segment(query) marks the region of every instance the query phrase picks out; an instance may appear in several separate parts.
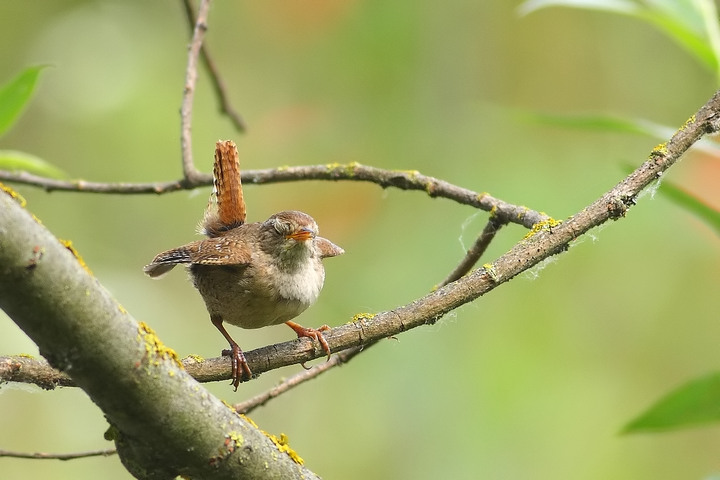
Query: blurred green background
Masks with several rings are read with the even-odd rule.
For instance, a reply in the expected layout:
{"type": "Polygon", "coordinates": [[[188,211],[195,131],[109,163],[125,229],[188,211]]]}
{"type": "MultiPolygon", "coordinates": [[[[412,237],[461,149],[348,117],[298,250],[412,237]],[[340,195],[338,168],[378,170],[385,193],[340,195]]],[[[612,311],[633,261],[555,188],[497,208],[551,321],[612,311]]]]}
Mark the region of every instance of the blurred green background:
{"type": "MultiPolygon", "coordinates": [[[[718,368],[720,242],[709,228],[659,195],[646,195],[624,220],[595,231],[545,268],[525,275],[430,326],[387,340],[348,364],[276,400],[250,415],[266,431],[285,434],[310,468],[327,479],[394,478],[579,478],[583,479],[706,478],[720,473],[720,429],[715,427],[653,435],[619,436],[621,427],[671,388],[718,368]]],[[[658,141],[646,137],[565,129],[523,121],[525,112],[618,114],[678,126],[714,93],[715,77],[657,30],[633,20],[595,12],[551,8],[520,18],[516,2],[452,0],[440,4],[401,0],[265,0],[261,2],[217,2],[211,11],[207,41],[235,104],[250,126],[247,135],[238,134],[218,111],[205,73],[200,75],[193,127],[193,150],[200,170],[209,171],[216,139],[236,140],[244,169],[354,161],[383,168],[412,169],[565,219],[620,181],[626,164],[639,165],[658,141]]],[[[32,105],[0,145],[38,155],[76,177],[100,181],[150,181],[179,178],[179,115],[189,31],[179,2],[104,1],[0,2],[1,83],[31,64],[48,64],[32,105]]],[[[452,269],[484,225],[487,215],[445,200],[360,183],[299,182],[245,188],[250,220],[261,220],[281,209],[302,209],[317,218],[323,234],[346,249],[344,256],[327,261],[327,282],[318,304],[297,319],[306,326],[341,325],[357,313],[390,309],[424,295],[452,269]]],[[[181,271],[155,283],[143,275],[141,267],[160,251],[192,240],[210,189],[159,196],[101,196],[18,187],[32,211],[60,238],[71,239],[97,277],[135,317],[148,323],[181,355],[215,356],[227,345],[209,322],[203,303],[181,271]]],[[[49,393],[28,386],[2,385],[0,389],[0,448],[24,451],[71,452],[112,446],[102,438],[107,423],[82,391],[64,388],[49,393]]],[[[1,478],[130,478],[116,457],[70,461],[0,459],[1,478]]],[[[671,170],[667,178],[720,208],[720,163],[696,153],[671,170]]],[[[234,392],[224,381],[207,387],[230,403],[250,397],[301,369],[297,366],[266,374],[234,392]]],[[[37,347],[0,311],[0,354],[37,353],[37,347]]],[[[231,327],[231,333],[247,350],[294,337],[284,326],[248,332],[231,327]]],[[[493,260],[526,233],[513,225],[502,232],[482,262],[493,260]]]]}

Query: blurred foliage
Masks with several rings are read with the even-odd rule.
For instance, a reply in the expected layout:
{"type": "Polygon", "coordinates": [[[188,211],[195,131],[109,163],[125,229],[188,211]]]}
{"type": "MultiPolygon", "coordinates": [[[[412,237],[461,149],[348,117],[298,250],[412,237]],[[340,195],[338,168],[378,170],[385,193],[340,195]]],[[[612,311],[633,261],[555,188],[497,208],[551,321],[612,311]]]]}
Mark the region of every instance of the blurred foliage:
{"type": "MultiPolygon", "coordinates": [[[[645,3],[621,0],[529,0],[520,6],[519,10],[526,14],[545,7],[560,6],[595,9],[632,16],[656,25],[670,38],[682,45],[708,68],[716,71],[720,80],[720,21],[715,3],[711,0],[657,1],[645,3]]],[[[708,387],[715,385],[706,377],[690,382],[642,414],[624,430],[628,433],[673,427],[677,428],[694,426],[701,422],[720,421],[720,389],[708,387]]],[[[646,134],[663,140],[673,135],[673,129],[642,119],[633,119],[608,115],[572,115],[530,114],[528,118],[550,124],[584,128],[646,134]]],[[[667,197],[720,233],[720,209],[713,208],[696,196],[666,181],[659,190],[667,197]]],[[[701,148],[712,154],[717,161],[720,151],[717,144],[704,140],[692,148],[701,148]]]]}
{"type": "Polygon", "coordinates": [[[0,136],[9,129],[16,120],[30,99],[35,87],[40,72],[43,67],[28,67],[16,77],[4,85],[0,87],[0,136]]]}
{"type": "Polygon", "coordinates": [[[558,6],[591,9],[625,15],[647,22],[655,26],[697,58],[702,64],[715,73],[720,82],[720,30],[717,19],[717,9],[713,0],[653,0],[649,1],[629,0],[528,0],[519,7],[520,13],[527,14],[542,8],[558,6]]]}
{"type": "MultiPolygon", "coordinates": [[[[0,87],[0,136],[14,124],[29,101],[35,88],[40,72],[45,67],[39,66],[27,68],[6,84],[0,87]]],[[[38,157],[22,152],[10,150],[0,150],[0,169],[12,171],[25,171],[43,176],[58,178],[64,176],[63,172],[38,157]]]]}
{"type": "MultiPolygon", "coordinates": [[[[192,147],[200,169],[209,171],[215,140],[230,138],[238,143],[243,168],[356,161],[384,168],[412,169],[563,218],[586,206],[623,177],[623,164],[641,164],[658,141],[614,131],[584,130],[518,122],[516,111],[587,112],[621,118],[652,118],[655,125],[680,125],[715,92],[717,76],[660,31],[627,16],[597,15],[573,9],[543,9],[519,18],[514,2],[449,0],[440,6],[408,0],[266,0],[262,2],[215,2],[206,39],[236,107],[250,125],[241,137],[219,113],[205,74],[201,74],[195,104],[192,147]]],[[[625,219],[593,233],[552,263],[510,283],[430,326],[382,343],[344,367],[270,403],[251,416],[266,431],[285,434],[310,468],[328,478],[705,478],[717,472],[718,427],[649,436],[617,436],[620,426],[668,388],[704,373],[717,359],[720,254],[717,235],[662,195],[645,195],[625,219]]],[[[188,29],[179,3],[70,0],[59,2],[0,2],[0,40],[5,45],[0,78],[10,78],[28,65],[49,64],[32,102],[2,140],[4,146],[37,155],[72,176],[101,181],[147,181],[179,177],[179,107],[183,87],[188,29]]],[[[425,294],[453,268],[482,229],[487,216],[444,200],[352,182],[301,182],[245,188],[249,217],[256,221],[285,208],[303,209],[317,218],[323,233],[348,252],[327,264],[327,280],[320,301],[298,320],[307,326],[347,323],[355,313],[389,309],[425,294]]],[[[159,251],[191,240],[210,189],[162,196],[111,196],[62,193],[17,186],[33,212],[58,236],[71,239],[102,283],[138,318],[145,321],[180,354],[216,355],[224,346],[188,280],[179,272],[157,283],[144,278],[141,268],[159,251]]],[[[0,445],[12,450],[68,452],[103,447],[104,418],[83,393],[69,388],[53,392],[2,384],[0,427],[0,445]]],[[[116,457],[67,462],[0,459],[3,479],[47,478],[128,478],[116,457]]],[[[698,150],[667,174],[675,184],[686,186],[713,208],[720,206],[718,162],[711,152],[698,150]]],[[[265,375],[234,393],[224,382],[208,387],[229,403],[262,391],[296,370],[291,368],[265,375]]],[[[36,348],[8,318],[0,317],[0,353],[38,353],[36,348]]],[[[286,328],[231,332],[246,350],[291,338],[286,328]]],[[[526,233],[513,225],[500,232],[482,264],[501,254],[526,233]]]]}
{"type": "MultiPolygon", "coordinates": [[[[679,205],[683,206],[687,211],[694,214],[708,225],[713,228],[718,235],[720,235],[720,211],[711,207],[697,197],[670,183],[665,183],[661,185],[660,191],[666,195],[679,205]]],[[[720,405],[720,396],[716,400],[720,405]]]]}
{"type": "Polygon", "coordinates": [[[661,399],[647,411],[627,425],[623,430],[628,433],[675,429],[701,425],[720,421],[720,407],[718,401],[720,397],[720,373],[713,373],[693,381],[673,391],[661,399]]]}

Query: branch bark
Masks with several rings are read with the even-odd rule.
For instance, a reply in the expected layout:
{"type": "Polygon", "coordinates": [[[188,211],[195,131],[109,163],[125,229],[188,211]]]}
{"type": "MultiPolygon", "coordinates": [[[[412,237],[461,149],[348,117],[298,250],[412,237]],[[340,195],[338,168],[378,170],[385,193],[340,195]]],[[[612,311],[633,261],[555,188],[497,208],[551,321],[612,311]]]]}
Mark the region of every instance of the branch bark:
{"type": "MultiPolygon", "coordinates": [[[[242,172],[242,181],[243,185],[254,184],[266,184],[306,180],[353,181],[368,182],[376,184],[383,188],[393,188],[422,191],[432,198],[444,198],[489,212],[493,212],[494,218],[498,223],[514,223],[530,228],[538,223],[548,220],[550,216],[523,206],[515,205],[494,197],[486,192],[479,193],[421,173],[415,170],[390,170],[354,163],[287,167],[271,169],[246,170],[242,172]]],[[[48,191],[67,191],[84,193],[125,194],[161,194],[212,185],[212,175],[200,174],[192,181],[183,180],[164,182],[132,183],[105,183],[80,180],[60,180],[41,177],[24,172],[0,171],[0,180],[40,187],[48,191]]]]}

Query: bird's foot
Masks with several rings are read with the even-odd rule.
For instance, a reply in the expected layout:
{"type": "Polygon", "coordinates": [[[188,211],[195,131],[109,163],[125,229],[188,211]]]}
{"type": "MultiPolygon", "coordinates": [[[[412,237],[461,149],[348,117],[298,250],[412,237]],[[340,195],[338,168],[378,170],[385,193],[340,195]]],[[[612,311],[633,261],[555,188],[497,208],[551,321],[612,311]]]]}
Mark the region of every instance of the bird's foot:
{"type": "Polygon", "coordinates": [[[252,379],[252,373],[249,367],[244,354],[240,348],[235,342],[230,344],[231,349],[222,351],[222,356],[230,356],[232,364],[232,381],[231,383],[236,391],[241,381],[252,379]]]}
{"type": "MultiPolygon", "coordinates": [[[[304,327],[292,321],[284,322],[292,329],[293,329],[299,338],[305,337],[310,338],[318,342],[326,354],[329,361],[331,354],[329,345],[322,332],[331,330],[328,325],[323,325],[317,329],[304,327]]],[[[303,362],[302,364],[303,368],[308,369],[303,362]]]]}

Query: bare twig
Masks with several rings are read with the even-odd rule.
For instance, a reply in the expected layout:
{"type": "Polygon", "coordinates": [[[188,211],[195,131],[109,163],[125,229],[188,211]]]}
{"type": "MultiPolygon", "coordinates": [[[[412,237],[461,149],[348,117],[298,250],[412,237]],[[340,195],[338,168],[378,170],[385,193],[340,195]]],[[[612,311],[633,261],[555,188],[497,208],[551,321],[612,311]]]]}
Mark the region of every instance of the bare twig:
{"type": "Polygon", "coordinates": [[[183,172],[185,180],[191,183],[195,183],[200,174],[194,165],[192,151],[191,125],[192,121],[192,108],[197,78],[197,62],[202,43],[207,27],[207,18],[210,4],[210,0],[201,0],[196,21],[194,26],[192,38],[188,52],[188,60],[187,64],[185,84],[181,109],[181,140],[182,162],[183,172]]]}
{"type": "Polygon", "coordinates": [[[74,386],[74,383],[68,375],[57,370],[50,366],[44,358],[37,358],[27,355],[14,355],[12,356],[0,357],[0,383],[5,382],[32,383],[44,389],[49,390],[53,389],[58,386],[74,386]]]}
{"type": "Polygon", "coordinates": [[[313,379],[336,366],[340,366],[348,362],[358,354],[366,350],[377,342],[373,342],[364,346],[354,347],[336,354],[325,362],[315,366],[309,370],[305,370],[285,380],[276,386],[263,393],[235,405],[234,408],[238,413],[248,414],[258,407],[265,405],[268,401],[309,380],[313,379]]]}
{"type": "MultiPolygon", "coordinates": [[[[486,211],[491,211],[498,222],[511,222],[530,228],[538,223],[549,219],[548,215],[525,207],[512,204],[496,198],[486,193],[479,193],[421,173],[417,171],[397,170],[387,170],[355,163],[306,166],[284,167],[273,169],[247,170],[242,173],[242,184],[264,184],[308,180],[343,180],[375,183],[383,188],[392,187],[404,190],[417,190],[426,192],[430,197],[445,198],[486,211]]],[[[103,183],[80,180],[65,181],[45,178],[23,172],[0,171],[0,180],[41,187],[48,191],[66,191],[92,193],[143,194],[151,193],[160,194],[212,184],[212,176],[200,174],[190,181],[181,180],[162,183],[103,183]]]]}
{"type": "MultiPolygon", "coordinates": [[[[200,53],[203,64],[208,72],[216,95],[219,102],[221,112],[229,117],[238,131],[245,132],[247,128],[242,116],[233,108],[229,100],[224,83],[221,78],[218,70],[208,51],[207,45],[203,43],[201,47],[200,53]]],[[[191,31],[195,28],[196,20],[192,5],[190,0],[183,0],[183,3],[186,15],[191,31]]]]}
{"type": "Polygon", "coordinates": [[[490,243],[495,236],[497,232],[504,224],[497,221],[496,216],[491,216],[483,230],[476,240],[472,247],[467,251],[466,255],[457,267],[451,272],[445,280],[438,285],[440,287],[457,280],[470,271],[488,247],[490,243]]]}
{"type": "Polygon", "coordinates": [[[63,454],[55,454],[40,452],[32,453],[18,452],[0,449],[0,457],[22,458],[31,459],[47,459],[64,460],[62,461],[100,456],[108,456],[117,454],[117,449],[109,449],[63,454]]]}

